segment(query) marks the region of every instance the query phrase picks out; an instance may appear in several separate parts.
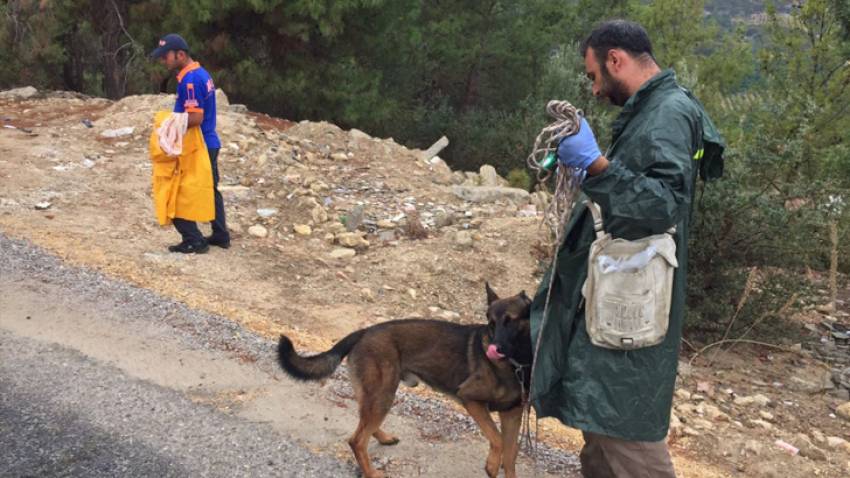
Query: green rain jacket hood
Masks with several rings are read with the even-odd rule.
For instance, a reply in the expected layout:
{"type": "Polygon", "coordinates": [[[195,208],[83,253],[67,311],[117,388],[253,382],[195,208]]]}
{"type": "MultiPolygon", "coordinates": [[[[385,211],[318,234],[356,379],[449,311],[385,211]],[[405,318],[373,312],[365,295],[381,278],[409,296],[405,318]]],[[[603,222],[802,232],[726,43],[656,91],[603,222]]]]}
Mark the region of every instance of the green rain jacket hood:
{"type": "MultiPolygon", "coordinates": [[[[536,361],[532,391],[532,402],[539,416],[552,416],[573,427],[586,431],[635,441],[661,441],[667,434],[676,374],[684,310],[690,211],[697,174],[708,180],[722,175],[724,144],[700,103],[686,90],[678,85],[673,72],[667,69],[646,82],[627,102],[613,125],[613,139],[607,154],[610,164],[605,171],[584,181],[580,198],[565,229],[565,239],[557,256],[557,274],[553,281],[548,314],[536,361]],[[589,247],[595,238],[592,217],[582,201],[588,197],[602,207],[605,230],[614,236],[631,240],[662,233],[675,224],[678,267],[675,273],[669,331],[660,345],[632,351],[609,350],[592,345],[586,332],[581,288],[586,278],[589,247]]],[[[532,338],[536,339],[541,328],[551,269],[544,277],[532,305],[532,338]]]]}

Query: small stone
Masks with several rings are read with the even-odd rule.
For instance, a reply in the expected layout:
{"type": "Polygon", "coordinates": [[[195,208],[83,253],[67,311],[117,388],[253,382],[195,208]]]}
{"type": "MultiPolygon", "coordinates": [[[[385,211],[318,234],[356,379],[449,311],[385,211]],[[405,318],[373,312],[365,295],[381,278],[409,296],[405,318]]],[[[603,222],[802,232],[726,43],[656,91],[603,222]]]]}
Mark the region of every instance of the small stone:
{"type": "Polygon", "coordinates": [[[467,231],[458,231],[455,236],[455,245],[462,248],[468,248],[473,246],[473,238],[471,234],[467,231]]]}
{"type": "Polygon", "coordinates": [[[308,236],[312,234],[312,230],[310,226],[301,224],[297,224],[293,226],[293,228],[296,233],[297,234],[305,236],[308,236]]]}
{"type": "Polygon", "coordinates": [[[764,395],[761,394],[757,394],[753,396],[754,403],[759,406],[763,407],[767,406],[772,402],[769,398],[764,395]]]}
{"type": "Polygon", "coordinates": [[[377,225],[378,228],[383,229],[394,229],[397,225],[396,223],[390,220],[384,219],[377,221],[376,225],[377,225]]]}
{"type": "Polygon", "coordinates": [[[502,186],[501,179],[494,167],[486,164],[480,167],[479,173],[481,180],[480,186],[491,187],[497,187],[502,186]]]}
{"type": "Polygon", "coordinates": [[[735,405],[746,406],[752,405],[754,404],[762,407],[767,406],[770,402],[769,398],[761,394],[757,394],[752,396],[744,396],[736,397],[733,402],[735,405]]]}
{"type": "Polygon", "coordinates": [[[833,375],[833,381],[846,389],[850,389],[850,367],[846,367],[833,375]]]}
{"type": "Polygon", "coordinates": [[[697,392],[706,394],[711,397],[715,395],[714,386],[711,382],[705,381],[697,381],[697,392]]]}
{"type": "Polygon", "coordinates": [[[721,411],[718,407],[712,405],[706,404],[700,404],[703,408],[705,416],[711,420],[716,421],[721,421],[726,422],[730,421],[730,417],[725,413],[721,411]]]}
{"type": "Polygon", "coordinates": [[[700,432],[689,426],[685,426],[683,429],[683,434],[689,436],[700,436],[700,432]]]}
{"type": "Polygon", "coordinates": [[[109,138],[114,138],[132,135],[135,130],[135,127],[123,127],[123,128],[104,130],[101,134],[102,137],[109,138]]]}
{"type": "Polygon", "coordinates": [[[517,204],[526,204],[529,200],[529,192],[523,189],[506,187],[462,186],[453,186],[452,191],[456,196],[465,201],[477,203],[492,203],[501,200],[510,200],[517,204]]]}
{"type": "Polygon", "coordinates": [[[755,440],[747,440],[744,444],[743,450],[744,454],[749,455],[755,455],[757,456],[764,452],[764,446],[759,442],[755,440]]]}
{"type": "Polygon", "coordinates": [[[808,436],[799,432],[795,438],[795,442],[798,446],[801,456],[817,461],[826,461],[827,457],[825,452],[812,444],[808,436]]]}
{"type": "Polygon", "coordinates": [[[370,288],[365,288],[361,289],[361,296],[366,300],[370,302],[374,302],[374,295],[370,288]]]}
{"type": "Polygon", "coordinates": [[[26,99],[30,98],[34,96],[38,93],[37,89],[31,86],[26,86],[7,90],[0,92],[0,98],[26,99]]]}
{"type": "Polygon", "coordinates": [[[412,299],[416,299],[417,297],[417,293],[414,289],[410,288],[408,290],[407,288],[407,293],[412,299]]]}
{"type": "Polygon", "coordinates": [[[826,438],[827,447],[831,449],[836,449],[842,447],[847,441],[841,437],[830,436],[826,438]]]}
{"type": "Polygon", "coordinates": [[[336,240],[339,244],[350,248],[369,247],[369,242],[363,237],[365,233],[357,231],[359,232],[351,232],[341,233],[336,235],[336,240]]]}
{"type": "Polygon", "coordinates": [[[697,428],[697,429],[710,430],[714,428],[714,424],[710,421],[705,419],[699,418],[695,418],[688,421],[691,424],[697,428]]]}
{"type": "Polygon", "coordinates": [[[453,213],[449,211],[438,210],[434,217],[434,223],[437,228],[441,228],[449,226],[453,224],[455,219],[453,213]]]}
{"type": "Polygon", "coordinates": [[[48,201],[43,201],[35,204],[35,209],[38,210],[45,210],[49,209],[52,205],[53,204],[48,201]]]}
{"type": "Polygon", "coordinates": [[[431,311],[432,317],[437,319],[444,320],[456,320],[460,318],[460,314],[454,311],[442,310],[438,308],[433,308],[437,310],[431,310],[433,307],[429,307],[429,311],[431,311]]]}
{"type": "Polygon", "coordinates": [[[790,388],[807,393],[816,393],[827,390],[832,390],[834,387],[831,370],[812,367],[808,367],[799,371],[789,379],[788,384],[790,388]]]}
{"type": "Polygon", "coordinates": [[[248,228],[248,233],[252,236],[260,238],[264,238],[268,236],[268,230],[264,226],[260,225],[254,225],[248,228]]]}
{"type": "Polygon", "coordinates": [[[751,396],[739,396],[734,399],[733,402],[735,405],[744,406],[748,406],[755,402],[751,396]]]}
{"type": "Polygon", "coordinates": [[[314,192],[315,193],[320,193],[328,190],[329,189],[328,185],[321,181],[316,181],[312,183],[311,183],[309,187],[310,191],[314,192]]]}
{"type": "Polygon", "coordinates": [[[669,427],[669,435],[673,436],[677,436],[681,434],[682,428],[683,426],[681,421],[675,413],[671,412],[670,422],[669,427]]]}
{"type": "Polygon", "coordinates": [[[831,395],[841,400],[846,401],[850,400],[850,390],[849,390],[845,388],[837,388],[831,392],[830,391],[831,395]]]}
{"type": "Polygon", "coordinates": [[[435,156],[435,157],[428,161],[429,167],[433,174],[432,175],[433,181],[438,184],[447,185],[455,183],[455,177],[450,167],[440,158],[435,156]]]}
{"type": "Polygon", "coordinates": [[[761,418],[767,421],[773,421],[774,419],[774,415],[769,412],[760,409],[759,414],[761,418]]]}
{"type": "Polygon", "coordinates": [[[327,224],[327,229],[332,233],[337,234],[342,233],[346,231],[345,225],[339,222],[333,222],[328,225],[327,224]]]}
{"type": "Polygon", "coordinates": [[[258,208],[257,211],[257,215],[261,217],[262,218],[268,218],[273,216],[277,214],[279,209],[275,208],[258,208]]]}
{"type": "Polygon", "coordinates": [[[836,414],[840,417],[846,420],[850,421],[850,400],[837,407],[836,414]]]}
{"type": "Polygon", "coordinates": [[[316,205],[311,211],[311,215],[312,219],[315,224],[321,224],[327,222],[329,218],[326,209],[320,205],[316,205]]]}
{"type": "Polygon", "coordinates": [[[691,393],[683,389],[677,389],[675,392],[675,396],[680,399],[683,400],[689,400],[691,397],[691,393]]]}
{"type": "Polygon", "coordinates": [[[372,137],[360,130],[353,128],[349,130],[349,135],[354,139],[366,140],[370,140],[373,138],[372,137]]]}
{"type": "Polygon", "coordinates": [[[764,429],[767,430],[772,430],[774,426],[770,423],[761,419],[751,419],[753,420],[749,420],[750,425],[755,427],[759,427],[764,429]]]}
{"type": "Polygon", "coordinates": [[[346,153],[342,152],[338,152],[331,154],[331,159],[335,160],[336,161],[345,161],[349,159],[348,155],[346,153]]]}
{"type": "Polygon", "coordinates": [[[357,255],[355,249],[343,248],[338,248],[331,251],[330,256],[335,259],[348,259],[352,258],[357,255]]]}
{"type": "Polygon", "coordinates": [[[346,229],[350,232],[356,231],[362,223],[364,215],[364,205],[356,205],[349,213],[346,217],[345,224],[346,229]]]}

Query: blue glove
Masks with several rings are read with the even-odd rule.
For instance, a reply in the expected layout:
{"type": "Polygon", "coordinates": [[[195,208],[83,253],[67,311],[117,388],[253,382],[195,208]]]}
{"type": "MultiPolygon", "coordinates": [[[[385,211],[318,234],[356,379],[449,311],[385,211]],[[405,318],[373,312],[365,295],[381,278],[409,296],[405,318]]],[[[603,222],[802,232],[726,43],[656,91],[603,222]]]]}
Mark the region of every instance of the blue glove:
{"type": "Polygon", "coordinates": [[[585,170],[597,159],[602,155],[596,141],[594,134],[586,120],[582,117],[580,123],[580,129],[576,134],[562,139],[558,147],[558,159],[568,167],[585,170]]]}

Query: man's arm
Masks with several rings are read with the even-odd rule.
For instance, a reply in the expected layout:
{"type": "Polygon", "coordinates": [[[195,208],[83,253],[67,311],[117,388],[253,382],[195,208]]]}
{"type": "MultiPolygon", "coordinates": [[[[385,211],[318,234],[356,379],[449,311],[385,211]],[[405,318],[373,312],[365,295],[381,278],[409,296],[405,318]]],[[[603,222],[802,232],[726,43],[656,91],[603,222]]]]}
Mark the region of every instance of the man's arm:
{"type": "Polygon", "coordinates": [[[595,176],[604,172],[608,168],[609,162],[607,158],[603,155],[596,159],[587,169],[587,174],[590,176],[595,176]]]}
{"type": "Polygon", "coordinates": [[[188,121],[187,126],[191,128],[199,125],[203,122],[204,116],[204,111],[200,106],[196,92],[199,90],[199,86],[187,78],[178,84],[177,93],[177,100],[175,105],[174,112],[183,113],[188,113],[188,121]]]}
{"type": "Polygon", "coordinates": [[[203,122],[204,116],[203,110],[199,112],[195,111],[196,112],[188,112],[188,127],[192,127],[199,126],[203,122]]]}
{"type": "Polygon", "coordinates": [[[649,165],[639,173],[625,167],[621,161],[610,162],[602,155],[587,168],[588,176],[582,186],[583,191],[607,213],[606,229],[617,235],[618,231],[630,231],[637,234],[646,235],[661,233],[679,222],[689,209],[692,191],[694,161],[691,152],[694,134],[691,123],[687,116],[680,114],[675,121],[670,121],[648,132],[644,141],[637,150],[623,152],[627,154],[640,155],[636,163],[649,165]]]}

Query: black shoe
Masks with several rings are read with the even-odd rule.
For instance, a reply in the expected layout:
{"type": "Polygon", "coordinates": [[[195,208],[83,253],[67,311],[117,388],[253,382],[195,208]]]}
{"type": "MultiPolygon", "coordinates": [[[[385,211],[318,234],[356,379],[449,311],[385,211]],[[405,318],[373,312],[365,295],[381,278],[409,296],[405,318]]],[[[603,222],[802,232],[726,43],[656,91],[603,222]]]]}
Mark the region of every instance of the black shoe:
{"type": "Polygon", "coordinates": [[[221,239],[214,237],[216,236],[210,236],[206,237],[207,244],[214,246],[220,247],[224,249],[228,249],[232,243],[229,238],[225,239],[221,239]]]}
{"type": "Polygon", "coordinates": [[[179,244],[170,246],[167,249],[171,252],[189,254],[191,253],[200,254],[208,253],[209,247],[206,243],[190,243],[184,241],[179,244]]]}

